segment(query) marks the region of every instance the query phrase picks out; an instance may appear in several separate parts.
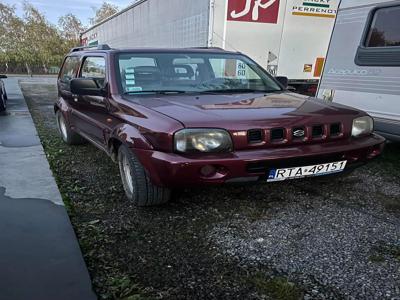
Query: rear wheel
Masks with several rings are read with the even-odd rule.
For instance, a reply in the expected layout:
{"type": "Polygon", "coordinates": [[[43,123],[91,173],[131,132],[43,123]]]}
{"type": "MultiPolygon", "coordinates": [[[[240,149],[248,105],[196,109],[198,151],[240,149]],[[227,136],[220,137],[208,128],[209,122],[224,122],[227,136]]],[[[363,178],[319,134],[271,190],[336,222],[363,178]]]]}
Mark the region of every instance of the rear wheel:
{"type": "Polygon", "coordinates": [[[70,129],[63,115],[59,109],[56,113],[56,118],[58,130],[63,141],[69,145],[73,145],[84,144],[86,141],[78,134],[70,129]]]}
{"type": "Polygon", "coordinates": [[[128,147],[121,145],[118,151],[118,160],[121,178],[126,195],[128,199],[138,206],[151,206],[163,204],[169,201],[171,194],[170,189],[157,186],[152,183],[145,170],[135,155],[128,147]]]}

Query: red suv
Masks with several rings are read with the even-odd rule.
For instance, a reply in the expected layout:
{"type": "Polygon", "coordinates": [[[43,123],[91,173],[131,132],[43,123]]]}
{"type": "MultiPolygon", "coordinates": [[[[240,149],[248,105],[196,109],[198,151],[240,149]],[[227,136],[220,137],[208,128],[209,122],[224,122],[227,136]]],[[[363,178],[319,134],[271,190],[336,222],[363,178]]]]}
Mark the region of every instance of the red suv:
{"type": "Polygon", "coordinates": [[[271,182],[313,176],[334,174],[352,169],[379,155],[383,149],[385,139],[373,133],[373,120],[365,112],[349,107],[299,95],[287,90],[287,77],[272,78],[263,68],[243,54],[216,49],[141,49],[117,50],[104,45],[95,49],[75,48],[65,58],[58,80],[59,96],[55,108],[59,130],[62,138],[67,144],[77,144],[87,140],[108,154],[119,166],[123,185],[128,199],[140,206],[154,205],[168,201],[171,188],[204,184],[238,183],[258,181],[271,182]]]}

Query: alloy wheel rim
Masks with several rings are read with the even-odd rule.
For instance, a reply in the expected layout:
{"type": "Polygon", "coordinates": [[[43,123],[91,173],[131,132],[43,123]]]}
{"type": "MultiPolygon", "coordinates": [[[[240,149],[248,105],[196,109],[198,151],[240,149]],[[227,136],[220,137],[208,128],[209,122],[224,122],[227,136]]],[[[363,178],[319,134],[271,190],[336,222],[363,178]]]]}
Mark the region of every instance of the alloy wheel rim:
{"type": "Polygon", "coordinates": [[[130,193],[133,193],[133,179],[131,173],[131,168],[128,159],[126,155],[125,156],[124,154],[122,163],[123,165],[123,171],[125,179],[126,184],[130,193]]]}

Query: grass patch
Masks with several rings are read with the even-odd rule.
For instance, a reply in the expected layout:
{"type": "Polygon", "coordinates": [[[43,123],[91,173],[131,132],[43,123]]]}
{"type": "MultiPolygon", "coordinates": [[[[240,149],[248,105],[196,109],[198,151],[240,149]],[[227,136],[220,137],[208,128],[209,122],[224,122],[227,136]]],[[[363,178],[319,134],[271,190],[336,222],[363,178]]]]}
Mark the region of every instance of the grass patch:
{"type": "Polygon", "coordinates": [[[263,275],[259,273],[250,279],[253,285],[254,284],[258,292],[262,295],[268,296],[276,300],[297,300],[303,298],[303,290],[294,283],[289,281],[287,278],[282,277],[278,277],[268,278],[263,275]]]}
{"type": "Polygon", "coordinates": [[[135,300],[150,299],[142,295],[143,292],[138,284],[135,283],[134,279],[130,278],[127,275],[122,277],[109,277],[108,282],[110,287],[109,291],[109,295],[102,295],[112,299],[131,300],[135,300]]]}
{"type": "Polygon", "coordinates": [[[394,259],[399,262],[400,262],[400,245],[381,244],[381,245],[376,246],[371,249],[372,254],[370,255],[368,259],[370,262],[379,263],[385,262],[388,259],[394,259]]]}
{"type": "Polygon", "coordinates": [[[390,211],[396,212],[400,212],[400,198],[396,197],[387,197],[386,195],[386,197],[382,199],[383,204],[386,209],[390,211]]]}
{"type": "Polygon", "coordinates": [[[368,260],[373,263],[381,263],[385,261],[385,257],[383,255],[379,254],[373,254],[368,257],[368,260]]]}
{"type": "Polygon", "coordinates": [[[400,143],[388,143],[385,148],[383,153],[371,166],[378,172],[380,172],[391,177],[396,177],[400,179],[400,143]]]}

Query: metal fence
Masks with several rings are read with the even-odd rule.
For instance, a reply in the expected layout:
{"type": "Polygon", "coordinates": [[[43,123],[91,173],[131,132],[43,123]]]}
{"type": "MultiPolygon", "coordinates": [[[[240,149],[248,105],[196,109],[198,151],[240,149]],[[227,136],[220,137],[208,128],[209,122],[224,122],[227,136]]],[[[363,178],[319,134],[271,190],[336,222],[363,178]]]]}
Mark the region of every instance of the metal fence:
{"type": "Polygon", "coordinates": [[[57,75],[60,69],[58,66],[52,66],[48,67],[42,66],[28,66],[28,67],[24,65],[10,65],[0,64],[0,74],[14,74],[35,75],[57,75]]]}

